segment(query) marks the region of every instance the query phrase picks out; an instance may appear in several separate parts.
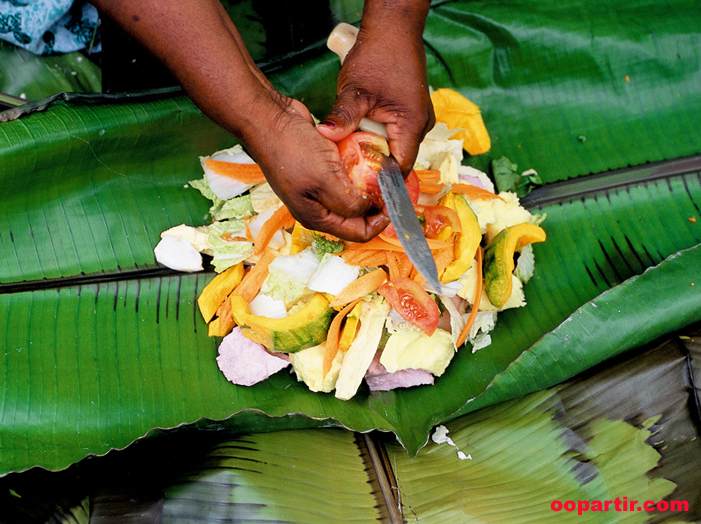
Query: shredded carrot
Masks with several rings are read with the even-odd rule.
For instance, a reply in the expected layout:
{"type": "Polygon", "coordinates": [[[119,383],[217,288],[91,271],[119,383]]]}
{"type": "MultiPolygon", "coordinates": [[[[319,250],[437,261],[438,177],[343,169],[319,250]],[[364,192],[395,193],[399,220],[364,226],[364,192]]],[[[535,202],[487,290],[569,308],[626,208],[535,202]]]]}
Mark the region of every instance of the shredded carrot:
{"type": "MultiPolygon", "coordinates": [[[[449,247],[454,247],[450,243],[443,241],[435,239],[425,239],[431,251],[442,249],[449,247]]],[[[389,237],[382,232],[379,236],[380,239],[387,243],[395,247],[401,247],[403,252],[404,250],[399,239],[389,237]]]]}
{"type": "Polygon", "coordinates": [[[359,298],[344,307],[334,318],[330,325],[327,335],[323,364],[323,376],[325,377],[328,372],[331,368],[334,360],[338,352],[342,321],[345,317],[363,298],[359,298]]]}
{"type": "Polygon", "coordinates": [[[241,281],[232,293],[241,296],[245,301],[250,303],[257,294],[268,275],[268,267],[277,254],[270,249],[266,249],[263,253],[259,260],[244,276],[241,281]]]}
{"type": "Polygon", "coordinates": [[[416,267],[413,267],[409,276],[409,278],[421,286],[426,282],[426,278],[420,273],[416,267]]]}
{"type": "Polygon", "coordinates": [[[475,294],[475,300],[474,298],[472,309],[467,321],[460,335],[457,340],[456,344],[457,348],[463,345],[474,323],[481,299],[483,283],[482,278],[482,247],[479,247],[476,254],[476,264],[477,280],[475,294]]]}
{"type": "Polygon", "coordinates": [[[398,241],[394,244],[388,242],[382,238],[376,237],[365,243],[348,243],[348,250],[376,250],[391,251],[404,252],[404,249],[398,241]]]}
{"type": "Polygon", "coordinates": [[[440,184],[441,178],[441,174],[440,170],[434,169],[428,169],[426,170],[415,170],[420,182],[427,184],[440,184]]]}
{"type": "Polygon", "coordinates": [[[445,188],[444,184],[420,183],[420,192],[427,194],[437,194],[441,192],[445,188]]]}
{"type": "Polygon", "coordinates": [[[389,279],[392,280],[400,276],[401,263],[397,254],[393,252],[386,252],[387,264],[389,271],[389,279]]]}
{"type": "Polygon", "coordinates": [[[437,269],[438,275],[442,274],[445,269],[453,262],[454,258],[454,251],[455,251],[453,246],[449,246],[449,247],[439,250],[434,253],[434,257],[437,269]]]}
{"type": "Polygon", "coordinates": [[[269,219],[263,224],[255,238],[254,245],[255,246],[254,253],[256,255],[260,255],[265,249],[277,231],[283,228],[291,228],[295,223],[294,219],[286,206],[284,205],[277,209],[269,219]]]}
{"type": "Polygon", "coordinates": [[[403,254],[398,254],[398,258],[400,262],[400,276],[403,277],[408,278],[411,272],[414,268],[413,264],[406,254],[402,253],[403,254]]]}
{"type": "Polygon", "coordinates": [[[359,298],[363,297],[379,288],[387,279],[387,273],[382,269],[379,268],[358,278],[349,284],[339,292],[329,304],[330,307],[334,307],[343,306],[359,298]]]}
{"type": "Polygon", "coordinates": [[[234,179],[246,184],[254,184],[261,183],[266,181],[264,174],[258,164],[244,164],[221,161],[208,158],[205,161],[205,166],[219,175],[234,179]]]}
{"type": "Polygon", "coordinates": [[[504,201],[501,197],[481,187],[470,184],[464,184],[460,183],[451,185],[451,191],[454,193],[464,195],[472,199],[482,200],[489,199],[498,199],[504,201]]]}
{"type": "Polygon", "coordinates": [[[349,255],[347,259],[344,259],[347,264],[356,266],[371,267],[385,265],[387,261],[387,251],[373,250],[371,251],[356,251],[349,255]]]}

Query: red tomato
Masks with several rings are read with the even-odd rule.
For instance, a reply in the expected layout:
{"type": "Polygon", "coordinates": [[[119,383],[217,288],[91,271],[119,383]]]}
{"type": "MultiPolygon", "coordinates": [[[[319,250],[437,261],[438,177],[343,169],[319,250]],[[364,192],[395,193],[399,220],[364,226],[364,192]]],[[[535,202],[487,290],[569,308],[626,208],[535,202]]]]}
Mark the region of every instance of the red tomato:
{"type": "Polygon", "coordinates": [[[416,326],[429,336],[435,332],[440,318],[440,312],[436,303],[422,287],[412,280],[404,277],[398,277],[387,282],[378,288],[378,291],[403,318],[416,326]]]}
{"type": "MultiPolygon", "coordinates": [[[[389,147],[387,141],[381,136],[368,132],[355,132],[338,143],[338,147],[343,169],[352,182],[354,186],[364,190],[370,199],[379,207],[383,207],[384,203],[377,179],[377,175],[381,168],[382,157],[389,155],[389,147]]],[[[420,190],[418,177],[413,170],[405,181],[412,202],[417,203],[420,190]]]]}
{"type": "Polygon", "coordinates": [[[461,232],[461,224],[458,216],[456,212],[447,206],[422,206],[418,205],[414,207],[418,215],[425,217],[425,224],[423,227],[426,238],[437,238],[441,232],[446,226],[450,226],[454,232],[461,232]]]}

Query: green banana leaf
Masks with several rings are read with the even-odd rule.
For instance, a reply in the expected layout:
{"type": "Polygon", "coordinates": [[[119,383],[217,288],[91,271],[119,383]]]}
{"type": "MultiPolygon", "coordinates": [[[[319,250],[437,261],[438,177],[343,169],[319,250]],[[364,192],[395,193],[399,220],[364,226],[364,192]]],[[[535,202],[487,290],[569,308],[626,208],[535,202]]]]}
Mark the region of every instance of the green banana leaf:
{"type": "Polygon", "coordinates": [[[392,440],[334,429],[301,430],[232,436],[216,433],[174,434],[142,442],[100,458],[89,458],[62,472],[32,471],[0,479],[1,522],[44,523],[124,523],[129,516],[143,522],[305,522],[464,522],[468,516],[481,522],[659,522],[670,516],[677,522],[696,522],[701,516],[701,456],[695,388],[701,368],[698,356],[700,323],[687,330],[614,358],[561,385],[475,412],[445,424],[450,442],[430,442],[413,460],[392,440]]]}
{"type": "MultiPolygon", "coordinates": [[[[311,392],[284,372],[252,388],[233,387],[219,373],[214,362],[218,340],[210,339],[195,306],[197,295],[213,274],[177,275],[157,267],[152,252],[161,231],[179,223],[205,224],[209,204],[185,184],[200,175],[197,157],[231,145],[234,140],[201,115],[184,96],[143,95],[139,97],[83,98],[55,102],[39,113],[27,108],[21,118],[0,124],[0,177],[4,183],[0,213],[0,365],[4,391],[0,407],[0,459],[2,474],[38,466],[60,470],[88,455],[101,454],[167,428],[186,427],[262,432],[288,428],[340,426],[363,432],[375,429],[394,433],[412,456],[425,444],[431,426],[482,406],[554,384],[604,359],[701,318],[701,296],[693,284],[699,257],[701,191],[697,164],[687,164],[640,183],[635,181],[648,167],[623,182],[619,173],[597,178],[588,190],[539,205],[536,192],[533,205],[546,214],[547,243],[536,245],[536,275],[526,287],[528,307],[502,314],[491,346],[474,354],[464,347],[435,386],[372,394],[364,390],[349,403],[311,392]],[[632,341],[627,347],[607,337],[612,333],[632,341]],[[570,336],[566,357],[558,341],[570,336]],[[676,294],[660,298],[669,286],[676,294]],[[581,313],[596,308],[597,318],[581,313]],[[583,333],[596,343],[584,344],[583,333]]],[[[699,102],[689,96],[658,112],[620,104],[632,94],[613,89],[618,71],[628,70],[636,100],[660,101],[673,85],[691,88],[699,73],[685,45],[694,38],[699,19],[630,6],[591,29],[603,6],[568,7],[561,3],[515,4],[508,8],[473,2],[450,2],[432,8],[426,34],[431,85],[455,87],[481,105],[494,141],[490,154],[467,161],[480,165],[505,153],[524,168],[536,167],[547,183],[617,167],[701,153],[701,143],[687,123],[698,121],[699,102]],[[676,45],[685,59],[670,84],[664,51],[676,45]],[[632,69],[645,56],[647,81],[635,84],[632,69]],[[615,130],[599,141],[592,138],[601,129],[615,130]],[[650,134],[653,147],[635,142],[650,134]],[[653,31],[655,44],[640,37],[653,31]]],[[[331,106],[338,63],[329,52],[271,75],[278,88],[301,99],[319,116],[331,106]]],[[[698,7],[680,3],[676,12],[698,12],[698,7]]]]}
{"type": "MultiPolygon", "coordinates": [[[[0,41],[0,109],[6,101],[1,95],[6,94],[27,100],[38,100],[60,92],[93,93],[101,91],[101,72],[98,66],[80,53],[70,53],[62,55],[48,56],[37,56],[30,52],[0,41]]],[[[19,101],[10,105],[16,105],[19,101]]]]}

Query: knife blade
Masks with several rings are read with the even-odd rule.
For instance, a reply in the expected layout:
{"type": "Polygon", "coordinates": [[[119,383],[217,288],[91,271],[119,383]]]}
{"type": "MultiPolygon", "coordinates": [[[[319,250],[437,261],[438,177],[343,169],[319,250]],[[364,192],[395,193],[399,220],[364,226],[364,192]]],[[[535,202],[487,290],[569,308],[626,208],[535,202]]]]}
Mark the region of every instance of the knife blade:
{"type": "Polygon", "coordinates": [[[382,160],[382,168],[378,175],[378,181],[390,219],[396,231],[398,239],[405,250],[410,260],[436,293],[441,291],[441,287],[434,258],[431,252],[409,196],[399,165],[394,157],[388,156],[382,160]]]}
{"type": "MultiPolygon", "coordinates": [[[[378,181],[384,201],[388,211],[389,217],[397,233],[398,239],[405,250],[410,260],[435,292],[440,292],[441,288],[434,259],[429,247],[410,198],[399,166],[395,158],[390,155],[382,159],[382,168],[378,174],[378,181]]],[[[350,24],[340,23],[332,32],[327,41],[327,47],[338,55],[342,64],[345,57],[356,41],[358,29],[350,24]]],[[[387,138],[384,124],[363,118],[359,127],[363,130],[373,132],[387,138]]]]}

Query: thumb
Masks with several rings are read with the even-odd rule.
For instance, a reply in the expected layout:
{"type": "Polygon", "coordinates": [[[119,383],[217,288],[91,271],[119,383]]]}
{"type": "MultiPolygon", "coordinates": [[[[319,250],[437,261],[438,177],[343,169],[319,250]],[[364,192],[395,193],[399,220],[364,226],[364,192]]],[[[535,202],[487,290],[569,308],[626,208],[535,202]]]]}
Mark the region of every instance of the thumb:
{"type": "Polygon", "coordinates": [[[326,138],[335,142],[339,142],[357,130],[359,124],[361,119],[371,109],[355,96],[352,97],[346,93],[342,93],[337,97],[333,107],[327,116],[317,127],[318,131],[326,138]]]}

